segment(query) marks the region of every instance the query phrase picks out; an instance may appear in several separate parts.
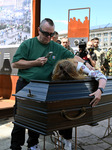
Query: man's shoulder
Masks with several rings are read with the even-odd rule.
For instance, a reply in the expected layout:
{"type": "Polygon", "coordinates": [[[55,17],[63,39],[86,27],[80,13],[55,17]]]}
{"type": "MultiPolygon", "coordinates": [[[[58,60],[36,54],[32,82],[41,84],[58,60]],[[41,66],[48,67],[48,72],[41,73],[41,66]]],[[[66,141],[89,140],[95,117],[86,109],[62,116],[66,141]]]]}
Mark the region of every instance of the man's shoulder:
{"type": "Polygon", "coordinates": [[[94,51],[95,54],[96,52],[96,56],[98,53],[99,55],[104,53],[105,55],[105,51],[102,49],[98,47],[98,49],[97,47],[94,51]]]}
{"type": "Polygon", "coordinates": [[[98,47],[94,49],[96,50],[94,51],[96,51],[100,52],[102,49],[98,47]]]}
{"type": "Polygon", "coordinates": [[[100,52],[102,49],[98,47],[99,48],[97,48],[100,52]]]}
{"type": "Polygon", "coordinates": [[[62,45],[53,41],[50,41],[50,45],[54,47],[55,50],[55,48],[58,49],[65,49],[62,45]]]}
{"type": "Polygon", "coordinates": [[[32,42],[36,40],[36,37],[32,38],[30,38],[26,40],[25,40],[21,43],[28,43],[32,42]]]}

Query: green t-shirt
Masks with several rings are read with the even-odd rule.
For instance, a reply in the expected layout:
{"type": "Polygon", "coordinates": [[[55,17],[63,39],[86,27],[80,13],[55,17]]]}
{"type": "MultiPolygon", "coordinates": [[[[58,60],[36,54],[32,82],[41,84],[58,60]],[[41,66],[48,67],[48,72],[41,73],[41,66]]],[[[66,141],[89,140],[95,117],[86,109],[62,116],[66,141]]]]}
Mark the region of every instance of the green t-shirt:
{"type": "Polygon", "coordinates": [[[44,66],[34,67],[32,67],[28,69],[19,69],[18,72],[18,76],[19,76],[27,80],[27,81],[34,80],[46,80],[50,81],[51,79],[52,74],[54,67],[59,60],[69,58],[73,58],[74,56],[74,54],[73,54],[69,51],[59,44],[54,42],[55,41],[49,41],[51,42],[47,44],[43,44],[38,41],[37,37],[35,37],[30,39],[29,39],[25,41],[20,45],[15,54],[13,58],[13,63],[19,61],[21,59],[27,60],[29,61],[37,59],[37,58],[46,56],[48,53],[48,52],[52,51],[53,53],[48,59],[44,66]]]}

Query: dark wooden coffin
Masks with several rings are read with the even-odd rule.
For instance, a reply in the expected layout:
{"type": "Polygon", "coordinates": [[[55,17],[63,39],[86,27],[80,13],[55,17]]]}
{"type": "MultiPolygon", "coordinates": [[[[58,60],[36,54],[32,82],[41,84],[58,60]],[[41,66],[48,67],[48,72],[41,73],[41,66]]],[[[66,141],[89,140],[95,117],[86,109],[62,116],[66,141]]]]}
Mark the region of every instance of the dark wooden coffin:
{"type": "Polygon", "coordinates": [[[89,97],[89,94],[97,89],[98,83],[94,79],[88,78],[84,80],[76,81],[78,80],[66,81],[58,81],[54,82],[42,81],[33,81],[31,82],[21,90],[17,93],[14,95],[17,97],[18,101],[17,113],[15,116],[15,121],[14,123],[24,127],[35,131],[40,133],[44,135],[48,135],[52,133],[52,131],[56,130],[61,129],[78,126],[90,124],[92,122],[96,122],[103,120],[112,116],[112,77],[108,78],[106,87],[103,94],[102,93],[102,98],[98,105],[93,108],[91,107],[90,102],[93,98],[94,97],[89,97]]]}

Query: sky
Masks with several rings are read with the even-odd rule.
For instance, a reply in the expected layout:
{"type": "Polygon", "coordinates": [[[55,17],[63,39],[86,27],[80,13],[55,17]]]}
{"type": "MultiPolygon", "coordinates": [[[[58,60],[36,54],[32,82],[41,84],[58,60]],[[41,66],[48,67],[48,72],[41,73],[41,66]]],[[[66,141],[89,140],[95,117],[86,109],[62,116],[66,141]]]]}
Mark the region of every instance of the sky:
{"type": "MultiPolygon", "coordinates": [[[[45,18],[50,18],[54,21],[55,25],[55,30],[59,33],[67,33],[68,27],[68,11],[69,9],[84,8],[90,8],[90,28],[94,27],[92,26],[96,26],[107,25],[112,24],[112,0],[41,0],[41,20],[45,18]]],[[[82,10],[70,10],[69,17],[71,18],[75,17],[76,19],[76,20],[80,18],[80,19],[83,23],[85,16],[88,16],[89,18],[89,9],[84,9],[82,10]]]]}

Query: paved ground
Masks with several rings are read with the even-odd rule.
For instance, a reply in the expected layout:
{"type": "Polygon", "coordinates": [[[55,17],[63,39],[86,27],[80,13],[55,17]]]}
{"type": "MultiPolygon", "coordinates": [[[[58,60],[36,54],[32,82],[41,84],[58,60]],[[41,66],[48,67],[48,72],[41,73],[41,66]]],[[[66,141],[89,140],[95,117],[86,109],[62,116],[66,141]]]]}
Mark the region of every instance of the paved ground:
{"type": "MultiPolygon", "coordinates": [[[[112,133],[105,137],[103,137],[108,126],[108,118],[107,120],[101,121],[98,126],[92,127],[88,125],[82,126],[77,128],[77,133],[78,139],[77,137],[78,145],[77,150],[112,150],[112,133]]],[[[0,120],[0,150],[11,150],[9,149],[10,143],[10,135],[12,130],[13,124],[12,125],[13,118],[6,118],[8,119],[4,119],[0,120]]],[[[46,138],[46,150],[55,150],[54,146],[48,135],[46,138]]],[[[75,137],[75,128],[73,131],[73,150],[75,150],[75,143],[74,145],[75,137]]],[[[42,150],[43,150],[43,136],[40,136],[40,146],[42,150]]],[[[26,143],[25,144],[22,150],[27,150],[26,143]]],[[[110,128],[112,124],[112,119],[110,119],[110,128]]],[[[106,134],[107,135],[108,134],[108,130],[107,130],[106,134]]],[[[26,134],[26,139],[27,137],[27,132],[26,134]]]]}

